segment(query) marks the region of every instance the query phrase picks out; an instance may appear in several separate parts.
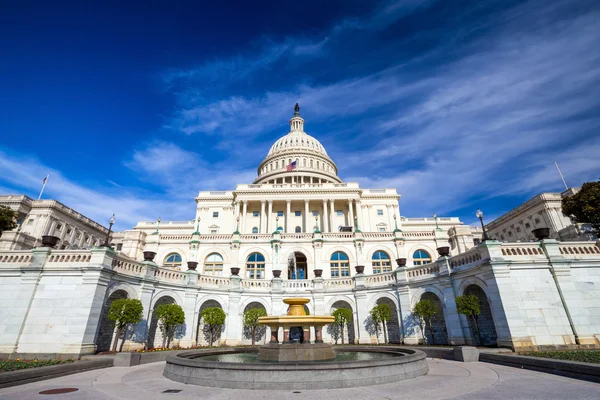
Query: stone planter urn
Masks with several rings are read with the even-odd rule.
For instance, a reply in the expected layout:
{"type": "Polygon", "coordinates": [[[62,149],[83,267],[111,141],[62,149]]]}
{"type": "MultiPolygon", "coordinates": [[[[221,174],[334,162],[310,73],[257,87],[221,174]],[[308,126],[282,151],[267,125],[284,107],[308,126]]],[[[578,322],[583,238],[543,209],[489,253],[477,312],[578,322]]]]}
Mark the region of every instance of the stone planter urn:
{"type": "Polygon", "coordinates": [[[364,265],[358,265],[354,267],[356,268],[355,269],[357,274],[360,274],[364,273],[364,269],[365,269],[364,265]]]}
{"type": "Polygon", "coordinates": [[[274,270],[272,271],[273,273],[273,277],[276,278],[280,278],[281,276],[281,272],[283,271],[279,270],[274,270]]]}
{"type": "Polygon", "coordinates": [[[231,269],[230,267],[231,274],[235,276],[238,276],[240,271],[240,268],[238,267],[232,267],[231,269]]]}
{"type": "Polygon", "coordinates": [[[398,258],[396,260],[398,267],[405,267],[406,265],[407,259],[405,258],[398,258]]]}
{"type": "Polygon", "coordinates": [[[198,263],[198,262],[193,261],[189,261],[187,262],[188,270],[196,270],[198,263]]]}
{"type": "Polygon", "coordinates": [[[322,276],[323,270],[321,269],[315,269],[314,272],[315,278],[321,278],[322,276]]]}
{"type": "Polygon", "coordinates": [[[55,236],[42,236],[42,246],[45,247],[49,247],[54,248],[58,242],[59,242],[60,238],[55,236]]]}
{"type": "Polygon", "coordinates": [[[548,228],[537,228],[532,231],[537,240],[541,240],[549,238],[550,234],[550,229],[548,228]]]}
{"type": "Polygon", "coordinates": [[[441,247],[437,248],[438,254],[441,256],[439,257],[449,256],[450,248],[447,246],[443,246],[445,247],[441,247]]]}
{"type": "Polygon", "coordinates": [[[143,252],[144,256],[144,261],[153,261],[155,256],[156,256],[156,252],[150,251],[145,251],[143,252]]]}

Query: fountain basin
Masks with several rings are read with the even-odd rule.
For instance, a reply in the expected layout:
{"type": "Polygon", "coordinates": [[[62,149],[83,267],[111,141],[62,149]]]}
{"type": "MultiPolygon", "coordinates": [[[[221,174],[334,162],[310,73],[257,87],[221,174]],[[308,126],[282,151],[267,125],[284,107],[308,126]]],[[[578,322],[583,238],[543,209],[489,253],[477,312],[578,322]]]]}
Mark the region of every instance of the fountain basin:
{"type": "Polygon", "coordinates": [[[321,389],[343,388],[376,385],[401,381],[427,374],[428,370],[425,353],[419,350],[396,347],[351,346],[347,348],[336,349],[336,353],[361,352],[383,355],[380,359],[349,361],[339,361],[335,359],[327,361],[296,362],[279,362],[261,361],[252,357],[253,362],[228,362],[214,361],[209,358],[229,354],[233,355],[237,354],[245,356],[257,354],[259,349],[237,348],[230,348],[205,351],[189,351],[168,357],[163,375],[172,380],[184,383],[211,387],[264,390],[321,389]],[[203,357],[210,357],[204,361],[203,357]]]}

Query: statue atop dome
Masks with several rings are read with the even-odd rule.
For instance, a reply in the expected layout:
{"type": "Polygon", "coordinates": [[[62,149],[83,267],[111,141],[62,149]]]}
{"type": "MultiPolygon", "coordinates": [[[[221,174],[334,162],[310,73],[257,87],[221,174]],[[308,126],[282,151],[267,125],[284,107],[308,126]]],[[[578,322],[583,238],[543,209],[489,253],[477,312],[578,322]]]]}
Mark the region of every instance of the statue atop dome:
{"type": "Polygon", "coordinates": [[[300,115],[299,110],[300,112],[300,108],[298,103],[296,103],[294,109],[294,116],[298,116],[300,115]]]}

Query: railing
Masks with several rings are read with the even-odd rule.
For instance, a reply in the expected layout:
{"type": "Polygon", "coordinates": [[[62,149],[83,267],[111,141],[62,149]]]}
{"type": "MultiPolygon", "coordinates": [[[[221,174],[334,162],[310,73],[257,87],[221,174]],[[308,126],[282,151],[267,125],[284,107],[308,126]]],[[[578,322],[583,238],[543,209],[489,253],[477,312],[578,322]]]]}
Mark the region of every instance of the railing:
{"type": "Polygon", "coordinates": [[[312,289],[312,285],[313,285],[312,281],[306,280],[284,280],[283,283],[283,288],[287,289],[304,290],[308,290],[312,289]]]}
{"type": "Polygon", "coordinates": [[[203,287],[207,286],[208,287],[227,287],[231,286],[231,282],[229,278],[220,277],[204,275],[199,277],[198,281],[198,285],[203,287]]]}
{"type": "Polygon", "coordinates": [[[89,262],[91,259],[91,253],[87,250],[83,250],[75,251],[69,250],[63,251],[60,250],[56,251],[52,251],[49,257],[46,262],[49,263],[68,263],[89,262]]]}
{"type": "Polygon", "coordinates": [[[323,239],[353,239],[354,237],[354,233],[323,233],[322,235],[323,239]]]}
{"type": "Polygon", "coordinates": [[[455,268],[460,266],[477,262],[483,259],[477,248],[473,248],[466,252],[450,258],[449,262],[451,268],[455,268]]]}
{"type": "Polygon", "coordinates": [[[423,277],[428,275],[433,276],[437,276],[439,272],[439,265],[433,263],[422,266],[414,267],[407,271],[407,276],[410,278],[423,277]]]}
{"type": "Polygon", "coordinates": [[[27,264],[31,263],[32,255],[31,251],[5,251],[0,254],[0,263],[15,264],[27,264]]]}
{"type": "Polygon", "coordinates": [[[352,278],[346,277],[347,278],[342,278],[328,279],[323,281],[326,290],[333,289],[345,289],[352,288],[354,287],[354,283],[352,278]]]}
{"type": "Polygon", "coordinates": [[[242,241],[268,241],[272,238],[272,234],[243,234],[239,236],[242,241]]]}
{"type": "Polygon", "coordinates": [[[584,242],[579,243],[577,242],[566,242],[559,244],[559,249],[561,254],[566,255],[571,258],[584,258],[588,256],[600,257],[600,248],[596,243],[584,242]]]}
{"type": "Polygon", "coordinates": [[[160,237],[161,241],[179,241],[188,242],[192,239],[192,235],[188,235],[168,234],[161,234],[160,237]]]}
{"type": "Polygon", "coordinates": [[[386,273],[379,274],[368,276],[367,276],[365,281],[368,287],[369,286],[373,286],[386,285],[392,283],[396,282],[395,281],[394,273],[390,272],[386,272],[386,273]]]}
{"type": "Polygon", "coordinates": [[[121,257],[113,258],[112,266],[114,271],[128,275],[139,275],[143,273],[144,267],[141,263],[121,257]]]}
{"type": "Polygon", "coordinates": [[[538,243],[530,243],[526,244],[522,243],[503,243],[501,248],[502,256],[545,256],[544,252],[538,243]]]}
{"type": "Polygon", "coordinates": [[[365,238],[385,239],[390,239],[394,237],[394,234],[391,232],[363,232],[362,236],[365,238]]]}
{"type": "Polygon", "coordinates": [[[411,237],[426,238],[430,238],[434,237],[434,233],[432,232],[407,232],[405,231],[401,234],[405,237],[411,237]]]}
{"type": "Polygon", "coordinates": [[[185,274],[179,271],[174,270],[169,268],[158,267],[155,271],[155,277],[173,281],[183,281],[185,277],[185,274]]]}
{"type": "Polygon", "coordinates": [[[291,239],[306,240],[306,239],[311,240],[314,234],[310,233],[289,233],[287,234],[281,234],[281,239],[287,240],[291,239]]]}
{"type": "Polygon", "coordinates": [[[241,287],[249,289],[270,289],[272,286],[272,282],[273,281],[269,280],[247,279],[249,280],[242,280],[241,283],[241,287]]]}

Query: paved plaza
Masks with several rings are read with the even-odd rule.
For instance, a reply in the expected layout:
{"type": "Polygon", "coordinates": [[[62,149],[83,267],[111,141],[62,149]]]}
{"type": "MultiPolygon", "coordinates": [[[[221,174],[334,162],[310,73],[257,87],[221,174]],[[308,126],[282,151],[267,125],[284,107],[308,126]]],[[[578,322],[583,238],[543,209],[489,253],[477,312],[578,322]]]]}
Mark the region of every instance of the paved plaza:
{"type": "Polygon", "coordinates": [[[312,399],[343,400],[366,399],[372,400],[385,399],[496,399],[500,400],[515,399],[600,399],[600,384],[593,383],[537,372],[485,363],[464,363],[435,359],[428,359],[430,370],[428,375],[415,379],[398,383],[358,388],[327,390],[276,391],[241,390],[208,388],[172,382],[162,376],[164,362],[149,364],[130,368],[118,367],[92,371],[0,390],[0,398],[4,400],[15,399],[130,399],[140,400],[163,399],[240,399],[248,400],[259,399],[312,399]],[[54,395],[42,395],[38,392],[60,388],[78,388],[76,392],[54,395]]]}

